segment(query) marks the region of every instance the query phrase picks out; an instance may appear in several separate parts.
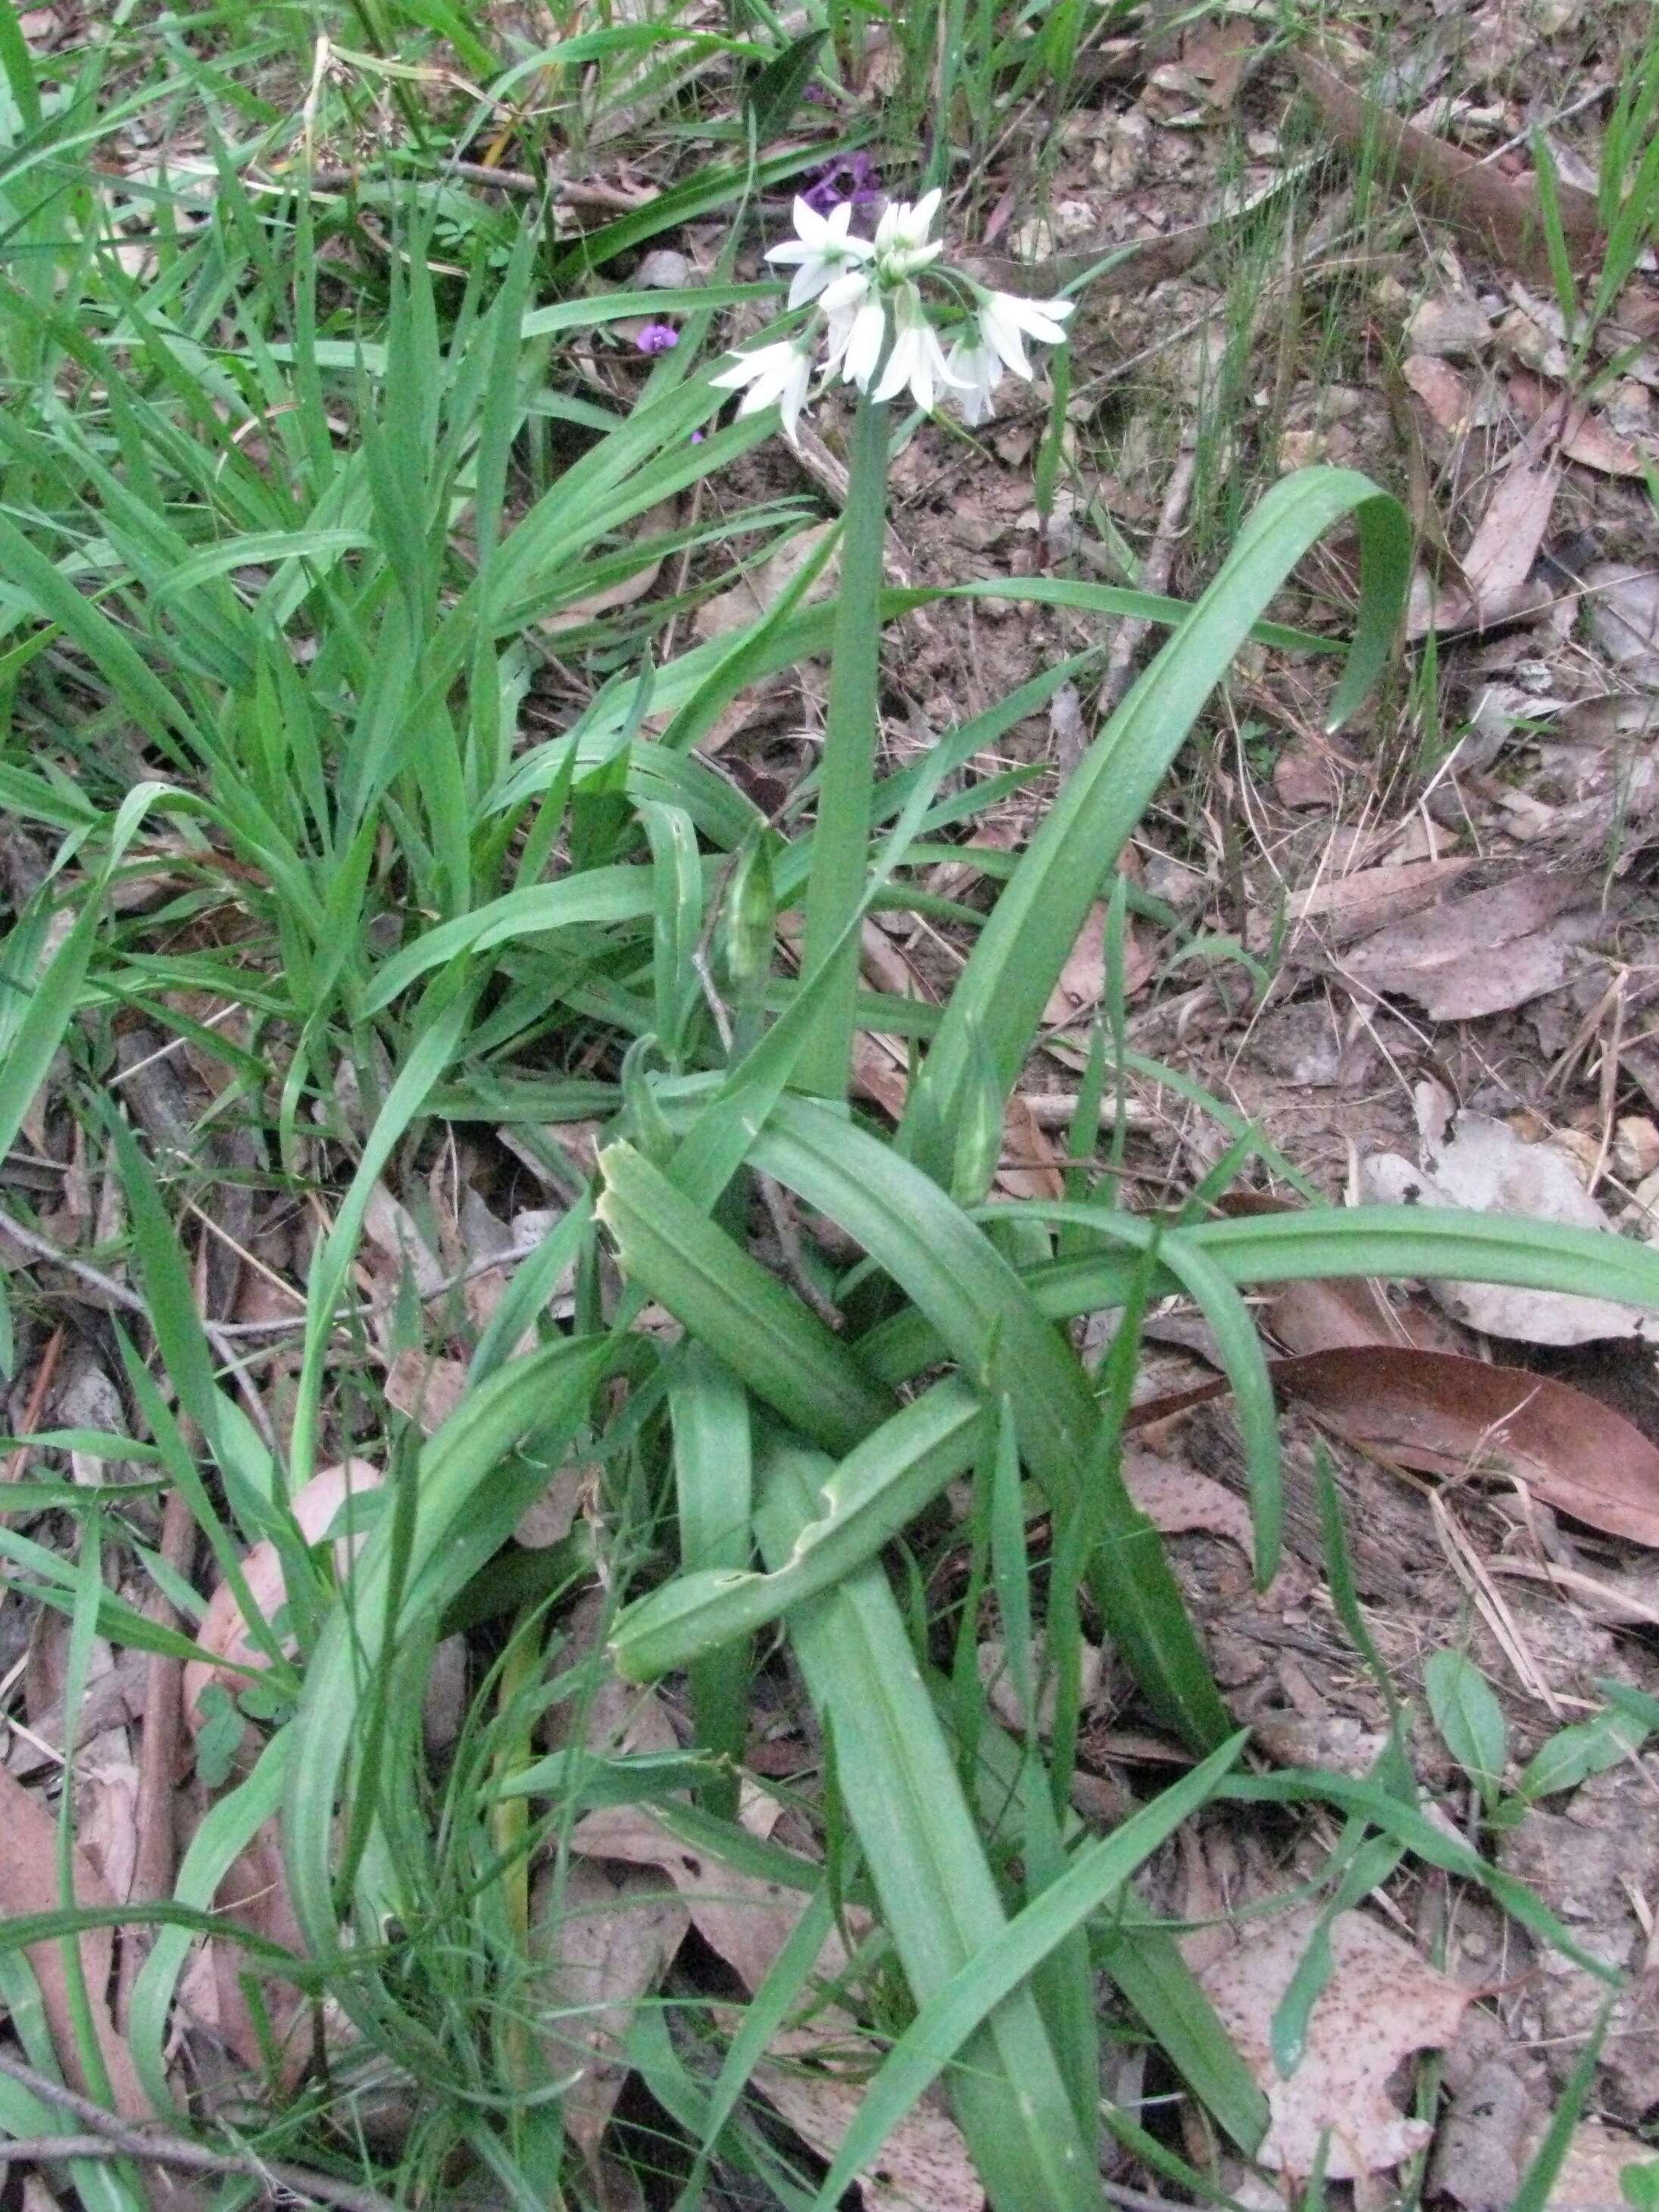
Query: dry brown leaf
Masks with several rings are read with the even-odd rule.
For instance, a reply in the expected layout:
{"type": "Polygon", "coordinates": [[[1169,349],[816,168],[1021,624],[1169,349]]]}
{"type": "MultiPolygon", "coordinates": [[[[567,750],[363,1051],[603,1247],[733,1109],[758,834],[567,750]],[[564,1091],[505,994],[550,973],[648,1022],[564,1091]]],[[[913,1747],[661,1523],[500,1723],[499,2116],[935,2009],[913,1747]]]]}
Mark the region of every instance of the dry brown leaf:
{"type": "Polygon", "coordinates": [[[562,1872],[550,1865],[539,1871],[532,1889],[532,1943],[547,1966],[537,1999],[542,2047],[551,2074],[562,2081],[576,2073],[562,2101],[565,2125],[592,2169],[629,2067],[614,2055],[637,2001],[656,1987],[691,1924],[684,1906],[653,1869],[632,1868],[612,1874],[592,1863],[573,1860],[562,1872]]]}
{"type": "Polygon", "coordinates": [[[1576,949],[1605,927],[1593,887],[1570,875],[1535,872],[1395,921],[1343,955],[1339,969],[1343,979],[1379,994],[1407,995],[1421,1004],[1431,1020],[1468,1019],[1513,1008],[1564,984],[1576,969],[1576,949]]]}
{"type": "MultiPolygon", "coordinates": [[[[866,2212],[981,2212],[986,2196],[958,2130],[945,2115],[923,2106],[909,2112],[888,2136],[873,2162],[859,2178],[866,2212]]],[[[777,2038],[772,2049],[789,2054],[796,2062],[787,2066],[769,2059],[757,2066],[750,2080],[805,2143],[824,2160],[832,2161],[864,2099],[866,2081],[840,2079],[823,2065],[807,2067],[802,2062],[822,2046],[822,2039],[809,2033],[777,2038]]]]}
{"type": "Polygon", "coordinates": [[[1224,15],[1208,17],[1182,33],[1180,49],[1181,64],[1195,82],[1206,105],[1219,114],[1231,109],[1256,46],[1251,24],[1241,16],[1224,15]]]}
{"type": "Polygon", "coordinates": [[[1598,646],[1631,682],[1659,689],[1659,574],[1650,563],[1644,567],[1621,562],[1600,562],[1583,571],[1587,609],[1592,634],[1598,646]]]}
{"type": "MultiPolygon", "coordinates": [[[[0,1766],[0,1920],[55,1912],[63,1902],[58,1887],[57,1825],[39,1798],[0,1766]]],[[[113,1947],[113,1930],[103,1926],[88,1929],[78,1939],[80,1960],[93,2024],[117,2112],[128,2119],[149,2116],[149,2108],[126,2045],[116,2030],[106,2000],[113,1947]]],[[[83,2094],[91,2091],[80,2063],[63,1946],[52,1939],[27,1948],[25,1954],[36,1978],[49,2034],[66,2080],[83,2094]]],[[[106,1906],[115,1900],[79,1848],[71,1853],[76,1904],[83,1906],[106,1906]]]]}
{"type": "Polygon", "coordinates": [[[1650,2183],[1659,2182],[1659,2167],[1651,2146],[1637,2136],[1618,2132],[1595,2119],[1581,2121],[1573,2131],[1560,2169],[1546,2203],[1546,2212],[1623,2212],[1636,2199],[1626,2196],[1620,2179],[1625,2171],[1634,2166],[1650,2183]]]}
{"type": "MultiPolygon", "coordinates": [[[[662,562],[659,556],[617,582],[541,617],[537,627],[545,635],[557,635],[590,623],[605,613],[638,600],[650,590],[660,572],[662,562]]],[[[678,500],[671,499],[647,512],[634,536],[641,542],[672,529],[678,513],[678,500]]]]}
{"type": "Polygon", "coordinates": [[[1474,407],[1474,395],[1468,380],[1440,357],[1415,354],[1401,363],[1401,377],[1423,404],[1436,426],[1450,434],[1459,434],[1471,427],[1474,407]]]}
{"type": "Polygon", "coordinates": [[[903,1116],[908,1092],[907,1075],[896,1066],[889,1054],[872,1034],[860,1030],[854,1036],[851,1084],[858,1095],[880,1109],[896,1122],[903,1116]]]}
{"type": "MultiPolygon", "coordinates": [[[[993,1710],[1012,1732],[1024,1737],[1028,1719],[1007,1664],[1007,1646],[1000,1637],[982,1638],[975,1650],[976,1672],[993,1710]]],[[[1052,1730],[1058,1698],[1058,1680],[1048,1668],[1045,1641],[1040,1635],[1030,1638],[1029,1664],[1030,1680],[1037,1688],[1036,1720],[1039,1732],[1047,1736],[1052,1730]]],[[[1103,1662],[1101,1650],[1085,1639],[1079,1639],[1078,1681],[1080,1710],[1086,1712],[1092,1707],[1101,1687],[1103,1662]]]]}
{"type": "MultiPolygon", "coordinates": [[[[1104,935],[1109,910],[1105,902],[1097,902],[1091,908],[1042,1013],[1045,1028],[1061,1028],[1091,1018],[1105,998],[1108,983],[1104,935]]],[[[1126,998],[1134,995],[1147,981],[1157,965],[1157,954],[1132,922],[1125,930],[1123,950],[1123,989],[1126,998]]]]}
{"type": "MultiPolygon", "coordinates": [[[[245,2065],[256,2069],[264,2065],[268,2050],[249,2002],[246,1979],[253,1972],[263,1997],[267,2026],[273,2028],[287,2074],[295,2080],[311,2058],[310,2002],[279,1978],[261,1971],[243,1947],[229,1940],[209,1940],[216,2029],[245,2065]]],[[[307,1947],[292,1906],[278,1822],[274,1819],[263,1824],[221,1880],[214,1901],[216,1911],[260,1937],[303,1956],[307,1947]]]]}
{"type": "MultiPolygon", "coordinates": [[[[759,1987],[804,1911],[810,1893],[750,1875],[684,1842],[641,1808],[627,1805],[601,1808],[581,1819],[571,1832],[571,1849],[583,1856],[659,1869],[672,1881],[700,1936],[731,1966],[751,1992],[759,1987]]],[[[846,1954],[838,1936],[831,1935],[819,1955],[817,1972],[828,1980],[845,1971],[846,1954]]]]}
{"type": "Polygon", "coordinates": [[[1401,365],[1407,381],[1412,383],[1412,360],[1478,359],[1486,349],[1492,337],[1491,319],[1477,299],[1465,290],[1430,295],[1415,308],[1406,326],[1405,337],[1412,349],[1412,358],[1401,365]]]}
{"type": "MultiPolygon", "coordinates": [[[[1468,1109],[1452,1113],[1450,1097],[1437,1083],[1419,1084],[1415,1097],[1423,1146],[1421,1169],[1398,1154],[1377,1154],[1361,1163],[1361,1194],[1379,1202],[1435,1205],[1513,1215],[1612,1235],[1612,1224],[1581,1182],[1579,1169],[1564,1148],[1547,1141],[1525,1142],[1507,1123],[1468,1109]]],[[[1462,1323],[1484,1333],[1539,1344],[1567,1345],[1648,1334],[1656,1329],[1655,1318],[1638,1308],[1603,1298],[1495,1284],[1436,1280],[1427,1285],[1435,1302],[1462,1323]]]]}
{"type": "Polygon", "coordinates": [[[1171,1534],[1200,1531],[1229,1538],[1249,1555],[1253,1550],[1254,1540],[1250,1515],[1245,1502],[1216,1480],[1141,1448],[1125,1452],[1122,1470],[1124,1482],[1134,1503],[1163,1534],[1171,1534]]]}
{"type": "Polygon", "coordinates": [[[1267,1308],[1267,1326],[1288,1353],[1294,1355],[1367,1344],[1445,1351],[1457,1351],[1459,1333],[1441,1316],[1421,1305],[1407,1302],[1395,1307],[1377,1284],[1368,1281],[1311,1279],[1277,1288],[1267,1308]]]}
{"type": "MultiPolygon", "coordinates": [[[[726,590],[702,604],[692,620],[698,637],[707,640],[736,632],[759,620],[797,579],[836,526],[826,523],[796,533],[726,590]]],[[[839,557],[833,555],[809,587],[804,605],[810,605],[822,602],[835,592],[839,557]]]]}
{"type": "Polygon", "coordinates": [[[428,1244],[412,1212],[391,1194],[382,1182],[374,1184],[363,1215],[364,1243],[373,1245],[386,1264],[380,1271],[394,1288],[408,1276],[422,1299],[431,1297],[448,1279],[442,1257],[428,1244]]]}
{"type": "Polygon", "coordinates": [[[1508,2212],[1520,2185],[1527,2160],[1533,2109],[1525,2087],[1513,2069],[1500,2057],[1483,2061],[1460,2087],[1439,2127],[1430,2172],[1434,2192],[1449,2197],[1467,2212],[1508,2212]]]}
{"type": "Polygon", "coordinates": [[[1299,1400],[1340,1435],[1414,1468],[1447,1475],[1511,1476],[1547,1503],[1599,1530],[1650,1547],[1659,1546],[1659,1449],[1612,1407],[1568,1384],[1523,1370],[1449,1353],[1369,1345],[1330,1350],[1269,1362],[1274,1386],[1299,1400]]]}
{"type": "MultiPolygon", "coordinates": [[[[1632,442],[1616,435],[1602,418],[1582,403],[1569,411],[1561,441],[1561,451],[1567,459],[1605,474],[1619,477],[1642,477],[1651,459],[1632,442]]],[[[1509,397],[1528,422],[1536,423],[1562,395],[1542,380],[1524,371],[1516,371],[1509,378],[1509,397]]]]}
{"type": "MultiPolygon", "coordinates": [[[[1294,58],[1297,76],[1319,106],[1337,142],[1351,152],[1374,149],[1374,159],[1430,212],[1476,242],[1510,267],[1548,281],[1549,268],[1535,186],[1530,179],[1520,184],[1473,156],[1368,101],[1340,76],[1304,52],[1294,58]]],[[[1601,228],[1595,201],[1590,194],[1563,182],[1558,185],[1558,198],[1570,256],[1577,264],[1595,257],[1601,228]]]]}
{"type": "Polygon", "coordinates": [[[415,1421],[424,1435],[431,1436],[459,1407],[467,1388],[467,1367],[462,1361],[428,1353],[413,1346],[398,1352],[388,1366],[385,1383],[386,1400],[399,1413],[415,1421]]]}
{"type": "Polygon", "coordinates": [[[1334,1970],[1310,2012],[1303,2061],[1288,2080],[1279,2075],[1271,2051],[1271,2021],[1321,1917],[1321,1907],[1310,1904],[1278,1916],[1200,1974],[1206,1993],[1270,2104],[1271,2125],[1257,2154],[1263,2166],[1303,2178],[1312,2172],[1325,2130],[1330,2130],[1327,2177],[1337,2181],[1392,2169],[1422,2148],[1432,2133],[1430,2123],[1406,2117],[1388,2094],[1388,2078],[1411,2053],[1450,2042],[1474,1994],[1430,1966],[1408,1945],[1359,1912],[1342,1912],[1329,1929],[1334,1970]]]}
{"type": "Polygon", "coordinates": [[[116,1902],[125,1902],[131,1896],[137,1850],[138,1768],[130,1754],[125,1732],[112,1730],[86,1746],[79,1762],[76,1828],[76,1839],[116,1902]]]}
{"type": "Polygon", "coordinates": [[[1569,421],[1569,404],[1565,393],[1547,407],[1511,453],[1460,567],[1479,616],[1493,620],[1527,580],[1548,526],[1562,473],[1561,441],[1569,421]]]}
{"type": "Polygon", "coordinates": [[[590,1465],[576,1465],[559,1469],[537,1498],[525,1510],[514,1531],[514,1541],[526,1549],[544,1549],[562,1540],[568,1534],[582,1505],[584,1494],[595,1485],[596,1470],[590,1465]]]}
{"type": "Polygon", "coordinates": [[[1027,1100],[1018,1091],[1010,1097],[1006,1109],[996,1185],[1007,1196],[1020,1199],[1060,1200],[1065,1196],[1065,1182],[1054,1151],[1027,1100]]]}
{"type": "Polygon", "coordinates": [[[1290,910],[1292,920],[1319,922],[1321,938],[1339,944],[1402,919],[1434,902],[1474,864],[1467,858],[1451,857],[1376,866],[1326,879],[1291,897],[1290,910]]]}
{"type": "MultiPolygon", "coordinates": [[[[1458,1350],[1452,1329],[1437,1315],[1419,1305],[1393,1306],[1379,1283],[1364,1279],[1312,1278],[1276,1285],[1265,1310],[1268,1329],[1289,1354],[1303,1354],[1344,1346],[1417,1345],[1430,1349],[1458,1350]]],[[[1221,1211],[1234,1218],[1299,1211],[1289,1202],[1257,1193],[1233,1192],[1218,1201],[1221,1211]]]]}
{"type": "MultiPolygon", "coordinates": [[[[252,1639],[234,1590],[225,1582],[213,1591],[195,1638],[199,1647],[233,1664],[225,1667],[204,1659],[187,1662],[184,1673],[184,1710],[191,1729],[199,1730],[205,1718],[200,1701],[210,1683],[219,1682],[233,1697],[246,1678],[241,1669],[261,1668],[268,1662],[261,1647],[252,1639]]],[[[380,1470],[367,1461],[351,1459],[319,1472],[289,1503],[307,1543],[319,1541],[338,1516],[348,1498],[377,1489],[382,1480],[380,1470]]],[[[274,1542],[265,1540],[252,1547],[240,1564],[248,1592],[267,1620],[273,1616],[287,1595],[281,1557],[274,1542]]],[[[334,1547],[337,1572],[345,1575],[363,1534],[339,1539],[334,1547]]]]}

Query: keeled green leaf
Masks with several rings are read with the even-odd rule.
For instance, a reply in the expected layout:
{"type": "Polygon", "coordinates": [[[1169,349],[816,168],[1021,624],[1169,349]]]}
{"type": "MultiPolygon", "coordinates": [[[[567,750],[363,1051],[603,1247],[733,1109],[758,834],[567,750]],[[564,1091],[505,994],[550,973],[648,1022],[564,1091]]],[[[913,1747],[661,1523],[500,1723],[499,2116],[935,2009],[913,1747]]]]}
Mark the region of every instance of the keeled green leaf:
{"type": "Polygon", "coordinates": [[[1425,1690],[1434,1722],[1452,1755],[1476,1788],[1484,1805],[1490,1810],[1501,1790],[1507,1751],[1507,1731],[1501,1708],[1486,1679],[1465,1653],[1446,1650],[1433,1653],[1424,1668],[1425,1690]]]}

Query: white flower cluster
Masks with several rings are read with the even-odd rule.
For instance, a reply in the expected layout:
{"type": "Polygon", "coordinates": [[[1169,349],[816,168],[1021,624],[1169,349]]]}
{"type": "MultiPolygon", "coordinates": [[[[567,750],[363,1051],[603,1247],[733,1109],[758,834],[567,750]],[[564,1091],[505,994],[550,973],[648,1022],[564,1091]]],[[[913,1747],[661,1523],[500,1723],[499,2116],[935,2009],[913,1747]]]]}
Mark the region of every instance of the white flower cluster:
{"type": "Polygon", "coordinates": [[[1073,301],[1030,301],[979,287],[957,271],[950,276],[974,301],[969,325],[945,355],[915,277],[940,257],[943,242],[928,239],[942,195],[936,189],[915,204],[889,203],[872,241],[852,234],[850,201],[822,216],[798,197],[793,206],[796,238],[769,250],[767,259],[795,269],[787,303],[793,309],[816,301],[817,313],[802,334],[740,355],[712,381],[718,387],[744,392],[740,414],[779,404],[785,434],[793,444],[816,368],[822,368],[826,382],[834,373],[883,402],[908,389],[917,407],[931,413],[938,397],[949,395],[970,427],[987,420],[1006,368],[1029,381],[1034,374],[1024,340],[1063,343],[1073,301]]]}

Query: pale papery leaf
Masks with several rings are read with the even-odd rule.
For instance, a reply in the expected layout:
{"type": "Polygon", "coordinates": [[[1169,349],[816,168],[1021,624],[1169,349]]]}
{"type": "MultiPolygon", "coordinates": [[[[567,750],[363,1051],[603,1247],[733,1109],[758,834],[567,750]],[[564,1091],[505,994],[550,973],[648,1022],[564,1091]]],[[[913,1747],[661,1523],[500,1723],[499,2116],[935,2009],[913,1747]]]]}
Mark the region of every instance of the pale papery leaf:
{"type": "MultiPolygon", "coordinates": [[[[16,1918],[56,1911],[62,1903],[57,1866],[58,1825],[40,1798],[0,1766],[0,1918],[16,1918]]],[[[93,2024],[117,2112],[129,2119],[147,2116],[149,2108],[125,2043],[116,2029],[106,2000],[113,1944],[111,1928],[90,1927],[79,1937],[78,1947],[93,2024]]],[[[85,2094],[89,2089],[79,2061],[63,1946],[52,1939],[29,1947],[24,1954],[34,1972],[52,2041],[66,2080],[85,2094]]],[[[113,1902],[109,1891],[82,1851],[71,1852],[76,1904],[102,1906],[113,1902]]]]}
{"type": "Polygon", "coordinates": [[[1322,2137],[1329,2130],[1328,2178],[1339,2181],[1391,2170],[1421,2149],[1432,2133],[1429,2123],[1407,2117],[1388,2093],[1389,2078],[1403,2061],[1419,2050],[1443,2047],[1454,2038],[1474,1993],[1430,1966],[1410,1945],[1358,1911],[1340,1914],[1330,1928],[1333,1972],[1310,2013],[1303,2062],[1288,2079],[1280,2076],[1272,2053],[1272,2021],[1320,1919],[1320,1906],[1297,1905],[1258,1929],[1200,1974],[1206,1992],[1269,2102],[1272,2122],[1257,2154],[1264,2166],[1300,2177],[1312,2172],[1322,2137]]]}
{"type": "MultiPolygon", "coordinates": [[[[889,2136],[859,2182],[866,2212],[981,2212],[986,2196],[958,2129],[945,2114],[925,2106],[911,2112],[889,2136]]],[[[823,2051],[823,2038],[810,2031],[776,2039],[773,2051],[794,2062],[787,2065],[769,2058],[757,2067],[750,2080],[807,2145],[825,2160],[832,2160],[863,2101],[864,2082],[839,2077],[825,2065],[806,2063],[823,2051]]]]}
{"type": "MultiPolygon", "coordinates": [[[[583,1817],[571,1832],[571,1850],[587,1857],[661,1870],[676,1888],[700,1936],[726,1960],[751,1992],[759,1987],[797,1924],[808,1900],[808,1892],[745,1873],[679,1838],[641,1807],[604,1807],[583,1817]]],[[[817,1971],[824,1980],[833,1980],[846,1970],[847,1954],[838,1935],[830,1935],[819,1954],[817,1971]]]]}
{"type": "Polygon", "coordinates": [[[616,2054],[637,2002],[656,1988],[692,1923],[685,1907],[653,1868],[629,1867],[608,1870],[592,1862],[574,1859],[562,1869],[544,1867],[532,1886],[531,1918],[535,1954],[546,1962],[536,2001],[543,2054],[553,2079],[570,2083],[561,2103],[566,2127],[591,2169],[596,2167],[599,2146],[629,2068],[616,2054]]]}

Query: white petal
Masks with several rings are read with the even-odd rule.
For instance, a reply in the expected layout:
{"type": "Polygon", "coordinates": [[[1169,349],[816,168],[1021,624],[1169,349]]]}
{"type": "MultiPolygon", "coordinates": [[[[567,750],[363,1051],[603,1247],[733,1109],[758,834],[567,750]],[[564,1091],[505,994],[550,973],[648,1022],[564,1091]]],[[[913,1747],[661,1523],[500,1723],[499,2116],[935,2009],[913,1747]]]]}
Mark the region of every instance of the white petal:
{"type": "Polygon", "coordinates": [[[787,441],[794,447],[799,444],[798,429],[799,418],[807,398],[811,367],[810,357],[804,352],[797,354],[797,368],[779,396],[782,426],[787,441]]]}
{"type": "Polygon", "coordinates": [[[994,293],[981,305],[979,319],[983,340],[1011,369],[1024,380],[1030,381],[1033,373],[1024,347],[1019,324],[1010,310],[1015,304],[1009,295],[994,293]]]}
{"type": "Polygon", "coordinates": [[[1055,312],[1056,303],[1028,300],[1004,295],[999,296],[1003,300],[1011,319],[1026,333],[1048,343],[1065,343],[1064,317],[1070,313],[1074,302],[1059,303],[1059,313],[1055,312]]]}
{"type": "Polygon", "coordinates": [[[910,217],[909,231],[913,240],[918,244],[926,242],[942,198],[942,188],[935,187],[909,210],[910,217]]]}
{"type": "Polygon", "coordinates": [[[900,328],[894,341],[886,368],[872,396],[876,401],[885,401],[893,398],[909,383],[915,362],[918,347],[918,335],[913,326],[900,328]]]}
{"type": "Polygon", "coordinates": [[[830,281],[831,265],[816,256],[803,262],[792,281],[787,303],[788,309],[797,308],[817,296],[830,281]]]}
{"type": "Polygon", "coordinates": [[[731,367],[711,377],[711,384],[717,388],[734,390],[750,384],[757,372],[754,365],[756,356],[739,355],[731,367]]]}
{"type": "Polygon", "coordinates": [[[830,234],[830,222],[812,208],[804,197],[798,196],[794,198],[792,213],[798,238],[814,250],[821,250],[830,234]]]}
{"type": "Polygon", "coordinates": [[[879,361],[887,322],[884,308],[878,298],[872,296],[861,306],[854,319],[846,348],[842,373],[844,379],[855,384],[861,391],[867,387],[879,361]]]}
{"type": "Polygon", "coordinates": [[[808,262],[817,256],[817,248],[798,239],[785,241],[767,250],[764,258],[785,265],[808,262]]]}
{"type": "Polygon", "coordinates": [[[730,367],[710,379],[715,387],[731,390],[775,381],[786,372],[797,349],[791,342],[782,341],[736,356],[730,367]]]}
{"type": "Polygon", "coordinates": [[[851,314],[864,301],[870,292],[870,278],[862,270],[853,269],[842,271],[828,283],[822,295],[821,304],[825,313],[832,316],[851,314]]]}

